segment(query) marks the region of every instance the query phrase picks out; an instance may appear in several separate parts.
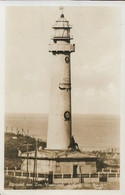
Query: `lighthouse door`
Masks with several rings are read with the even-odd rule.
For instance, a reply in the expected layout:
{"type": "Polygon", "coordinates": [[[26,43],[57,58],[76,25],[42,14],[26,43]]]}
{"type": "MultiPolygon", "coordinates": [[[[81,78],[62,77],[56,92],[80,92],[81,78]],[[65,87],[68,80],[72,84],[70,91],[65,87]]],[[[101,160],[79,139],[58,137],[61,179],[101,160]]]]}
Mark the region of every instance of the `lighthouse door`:
{"type": "Polygon", "coordinates": [[[73,165],[73,178],[77,178],[77,171],[78,165],[73,165]]]}
{"type": "Polygon", "coordinates": [[[49,184],[53,184],[53,172],[49,172],[48,178],[49,184]]]}

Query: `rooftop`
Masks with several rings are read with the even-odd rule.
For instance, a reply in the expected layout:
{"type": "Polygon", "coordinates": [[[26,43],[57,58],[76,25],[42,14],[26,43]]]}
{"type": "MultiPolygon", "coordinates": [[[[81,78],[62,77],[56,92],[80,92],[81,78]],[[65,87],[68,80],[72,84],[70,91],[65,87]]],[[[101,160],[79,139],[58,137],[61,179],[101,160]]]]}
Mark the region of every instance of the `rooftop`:
{"type": "MultiPolygon", "coordinates": [[[[78,150],[53,150],[46,149],[42,150],[38,150],[37,153],[37,159],[53,159],[51,160],[58,159],[97,159],[97,156],[96,156],[89,152],[82,152],[78,150]]],[[[30,151],[32,152],[28,152],[28,158],[35,158],[35,151],[30,151]]],[[[27,153],[25,152],[24,154],[23,152],[20,156],[21,158],[25,158],[27,157],[27,153]]]]}

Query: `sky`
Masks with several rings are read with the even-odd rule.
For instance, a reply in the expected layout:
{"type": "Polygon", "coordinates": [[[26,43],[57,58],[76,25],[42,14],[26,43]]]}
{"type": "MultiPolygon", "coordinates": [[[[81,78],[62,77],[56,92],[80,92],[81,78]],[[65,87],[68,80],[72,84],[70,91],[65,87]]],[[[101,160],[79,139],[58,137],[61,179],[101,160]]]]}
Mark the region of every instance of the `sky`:
{"type": "MultiPolygon", "coordinates": [[[[75,52],[71,54],[71,66],[72,88],[72,111],[75,115],[76,113],[87,114],[119,114],[120,110],[120,76],[121,54],[121,13],[119,7],[109,7],[91,6],[87,7],[83,6],[79,7],[73,6],[75,7],[64,7],[64,13],[65,17],[73,27],[71,33],[74,39],[71,43],[75,43],[75,52]]],[[[60,15],[60,11],[58,7],[51,6],[49,7],[38,6],[30,7],[6,7],[6,27],[5,74],[5,113],[49,113],[49,103],[51,82],[50,80],[52,63],[52,54],[48,52],[48,45],[51,41],[51,37],[53,34],[52,26],[59,17],[60,15]]]]}

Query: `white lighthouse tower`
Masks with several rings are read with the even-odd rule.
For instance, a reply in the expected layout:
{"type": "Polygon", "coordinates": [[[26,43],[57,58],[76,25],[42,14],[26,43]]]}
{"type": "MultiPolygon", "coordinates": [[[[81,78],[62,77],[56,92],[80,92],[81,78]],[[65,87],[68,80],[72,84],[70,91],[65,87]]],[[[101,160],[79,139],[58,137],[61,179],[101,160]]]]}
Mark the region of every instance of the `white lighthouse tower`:
{"type": "Polygon", "coordinates": [[[71,116],[71,56],[71,52],[75,52],[75,46],[70,43],[71,39],[70,32],[71,27],[68,22],[65,18],[63,12],[60,17],[53,26],[54,31],[54,35],[52,38],[52,44],[49,45],[49,50],[52,54],[52,59],[51,64],[52,68],[51,79],[50,107],[49,114],[48,126],[47,145],[47,149],[39,150],[36,145],[36,150],[28,153],[22,153],[21,156],[23,162],[20,169],[27,172],[27,164],[29,157],[32,165],[28,167],[28,171],[33,172],[41,181],[41,175],[46,175],[46,179],[48,177],[49,184],[64,184],[70,183],[74,184],[78,183],[87,182],[90,178],[86,178],[86,175],[95,174],[97,171],[96,165],[97,161],[97,156],[89,153],[82,152],[79,148],[72,135],[72,130],[71,123],[72,125],[71,116]]]}
{"type": "Polygon", "coordinates": [[[52,38],[53,43],[49,45],[49,52],[52,52],[53,58],[52,64],[51,83],[50,105],[49,115],[48,126],[47,145],[47,149],[60,150],[67,150],[70,143],[71,136],[72,132],[71,121],[71,61],[71,57],[70,53],[75,51],[75,45],[70,43],[71,38],[70,33],[70,29],[72,28],[68,21],[66,20],[63,13],[62,13],[60,17],[52,27],[54,30],[54,35],[52,38]]]}

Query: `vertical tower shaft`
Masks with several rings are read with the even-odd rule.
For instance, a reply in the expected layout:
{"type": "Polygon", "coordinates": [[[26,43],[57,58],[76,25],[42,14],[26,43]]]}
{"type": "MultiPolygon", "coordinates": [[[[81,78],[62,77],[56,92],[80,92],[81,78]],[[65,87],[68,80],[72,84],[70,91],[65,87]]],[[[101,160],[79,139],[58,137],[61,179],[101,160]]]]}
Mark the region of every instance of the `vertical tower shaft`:
{"type": "Polygon", "coordinates": [[[71,39],[70,35],[70,31],[71,27],[66,19],[65,19],[63,14],[61,14],[60,18],[57,20],[55,25],[53,25],[53,28],[55,32],[54,36],[52,37],[53,43],[49,45],[49,52],[52,52],[53,56],[53,60],[51,78],[50,110],[49,115],[48,125],[47,146],[48,149],[68,149],[69,143],[70,145],[71,131],[71,70],[70,57],[70,53],[75,51],[75,46],[69,43],[71,39]]]}

